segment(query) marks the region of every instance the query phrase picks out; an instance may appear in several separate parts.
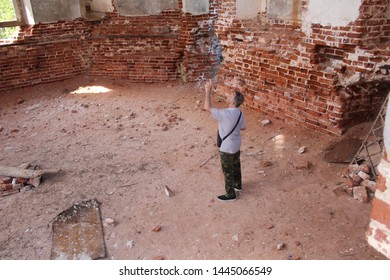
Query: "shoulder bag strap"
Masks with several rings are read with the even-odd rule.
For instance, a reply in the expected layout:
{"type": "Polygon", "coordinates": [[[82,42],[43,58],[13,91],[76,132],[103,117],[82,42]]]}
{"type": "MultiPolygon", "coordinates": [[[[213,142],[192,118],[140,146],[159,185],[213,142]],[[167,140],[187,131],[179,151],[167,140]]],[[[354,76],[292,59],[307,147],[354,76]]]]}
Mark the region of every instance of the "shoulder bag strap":
{"type": "Polygon", "coordinates": [[[230,136],[230,134],[234,131],[237,126],[239,122],[241,117],[242,112],[240,109],[240,114],[238,119],[237,122],[234,127],[226,136],[222,138],[222,142],[223,141],[229,136],[230,136]]]}

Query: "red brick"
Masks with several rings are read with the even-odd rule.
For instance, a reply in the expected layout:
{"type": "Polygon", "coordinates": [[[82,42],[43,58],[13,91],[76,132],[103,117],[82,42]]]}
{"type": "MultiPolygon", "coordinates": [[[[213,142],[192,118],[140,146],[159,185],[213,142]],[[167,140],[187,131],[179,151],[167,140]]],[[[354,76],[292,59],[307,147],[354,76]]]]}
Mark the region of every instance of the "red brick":
{"type": "Polygon", "coordinates": [[[385,225],[389,228],[390,228],[390,205],[380,199],[374,198],[372,202],[372,205],[371,218],[385,225]]]}

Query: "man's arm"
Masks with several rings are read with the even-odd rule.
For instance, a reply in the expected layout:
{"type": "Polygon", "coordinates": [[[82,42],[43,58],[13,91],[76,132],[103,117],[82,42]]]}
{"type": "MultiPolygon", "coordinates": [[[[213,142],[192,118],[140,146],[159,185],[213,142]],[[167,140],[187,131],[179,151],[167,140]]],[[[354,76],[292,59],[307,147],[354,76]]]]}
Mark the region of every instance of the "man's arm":
{"type": "Polygon", "coordinates": [[[205,95],[204,110],[209,111],[211,111],[212,106],[211,103],[211,95],[212,81],[209,79],[205,84],[205,95]]]}

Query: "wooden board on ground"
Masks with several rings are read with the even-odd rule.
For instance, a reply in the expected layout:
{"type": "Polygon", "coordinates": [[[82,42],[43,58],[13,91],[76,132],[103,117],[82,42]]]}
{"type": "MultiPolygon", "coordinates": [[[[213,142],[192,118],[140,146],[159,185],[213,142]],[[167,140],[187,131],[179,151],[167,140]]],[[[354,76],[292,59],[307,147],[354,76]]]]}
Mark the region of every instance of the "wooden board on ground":
{"type": "Polygon", "coordinates": [[[95,199],[75,204],[57,216],[52,225],[53,233],[53,244],[51,254],[51,259],[73,260],[88,259],[96,259],[105,257],[105,248],[100,214],[99,203],[95,199]]]}

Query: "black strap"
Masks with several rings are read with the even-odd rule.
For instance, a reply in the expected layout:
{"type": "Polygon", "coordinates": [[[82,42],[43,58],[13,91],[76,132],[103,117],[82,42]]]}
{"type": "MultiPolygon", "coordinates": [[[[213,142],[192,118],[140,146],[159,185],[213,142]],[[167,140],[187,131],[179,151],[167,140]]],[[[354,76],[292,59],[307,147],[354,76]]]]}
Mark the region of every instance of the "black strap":
{"type": "Polygon", "coordinates": [[[237,126],[239,122],[241,117],[242,111],[240,111],[240,114],[238,119],[237,122],[232,130],[223,138],[222,137],[222,141],[221,142],[225,140],[229,135],[230,137],[230,134],[234,131],[237,126]]]}

